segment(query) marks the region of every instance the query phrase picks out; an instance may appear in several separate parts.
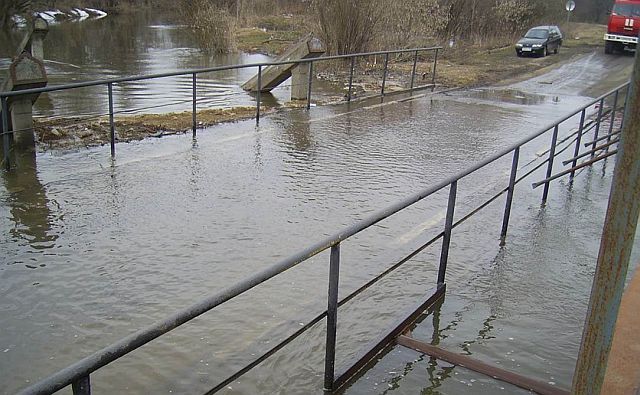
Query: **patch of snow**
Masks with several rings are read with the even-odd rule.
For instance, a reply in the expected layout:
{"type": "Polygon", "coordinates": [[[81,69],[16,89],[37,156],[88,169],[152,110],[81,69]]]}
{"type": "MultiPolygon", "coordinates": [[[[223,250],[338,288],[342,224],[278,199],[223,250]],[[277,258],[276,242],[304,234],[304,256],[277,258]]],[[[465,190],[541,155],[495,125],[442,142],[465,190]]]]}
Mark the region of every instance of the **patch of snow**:
{"type": "Polygon", "coordinates": [[[49,13],[50,12],[44,11],[46,12],[38,12],[34,13],[34,16],[39,17],[45,20],[48,24],[52,24],[56,22],[56,20],[54,16],[49,13]]]}
{"type": "Polygon", "coordinates": [[[12,18],[13,22],[19,27],[25,27],[26,25],[26,19],[23,17],[19,15],[16,15],[12,16],[12,18]]]}
{"type": "Polygon", "coordinates": [[[39,17],[43,19],[50,25],[59,23],[65,18],[59,19],[55,17],[59,15],[65,16],[69,15],[63,12],[58,9],[54,9],[56,10],[49,10],[40,12],[36,12],[35,11],[34,16],[39,17]]]}
{"type": "Polygon", "coordinates": [[[78,16],[78,20],[81,21],[86,19],[89,18],[89,14],[84,10],[79,8],[75,8],[71,10],[71,13],[78,16]]]}
{"type": "Polygon", "coordinates": [[[89,8],[86,8],[84,9],[95,14],[95,19],[100,19],[106,17],[108,14],[105,12],[101,10],[89,8]]]}

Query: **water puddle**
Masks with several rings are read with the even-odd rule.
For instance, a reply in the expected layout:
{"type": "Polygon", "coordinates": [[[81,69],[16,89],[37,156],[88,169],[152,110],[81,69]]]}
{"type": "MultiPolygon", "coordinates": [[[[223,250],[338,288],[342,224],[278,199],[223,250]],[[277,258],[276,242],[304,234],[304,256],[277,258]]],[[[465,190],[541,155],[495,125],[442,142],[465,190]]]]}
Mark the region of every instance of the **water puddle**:
{"type": "Polygon", "coordinates": [[[477,89],[467,92],[467,97],[489,101],[511,103],[521,105],[537,105],[546,102],[548,98],[547,96],[530,93],[514,89],[477,89]]]}

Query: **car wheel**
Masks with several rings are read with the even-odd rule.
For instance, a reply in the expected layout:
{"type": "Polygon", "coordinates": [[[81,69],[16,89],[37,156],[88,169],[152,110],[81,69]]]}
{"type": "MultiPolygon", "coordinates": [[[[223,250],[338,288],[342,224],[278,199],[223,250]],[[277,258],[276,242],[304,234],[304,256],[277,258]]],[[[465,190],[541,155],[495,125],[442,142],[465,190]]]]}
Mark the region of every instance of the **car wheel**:
{"type": "Polygon", "coordinates": [[[521,52],[516,51],[517,56],[519,57],[523,57],[523,53],[521,52]]]}

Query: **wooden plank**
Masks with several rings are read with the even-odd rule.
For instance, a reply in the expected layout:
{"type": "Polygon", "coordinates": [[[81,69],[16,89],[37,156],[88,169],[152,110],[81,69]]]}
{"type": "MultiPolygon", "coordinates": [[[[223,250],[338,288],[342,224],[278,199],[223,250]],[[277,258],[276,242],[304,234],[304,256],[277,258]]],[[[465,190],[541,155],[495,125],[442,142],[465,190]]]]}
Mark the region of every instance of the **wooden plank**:
{"type": "Polygon", "coordinates": [[[410,337],[400,335],[397,340],[398,344],[411,349],[424,353],[428,355],[447,362],[494,378],[534,392],[543,395],[569,395],[568,391],[562,389],[540,381],[523,376],[519,374],[502,369],[469,357],[447,351],[435,346],[421,342],[410,337]]]}

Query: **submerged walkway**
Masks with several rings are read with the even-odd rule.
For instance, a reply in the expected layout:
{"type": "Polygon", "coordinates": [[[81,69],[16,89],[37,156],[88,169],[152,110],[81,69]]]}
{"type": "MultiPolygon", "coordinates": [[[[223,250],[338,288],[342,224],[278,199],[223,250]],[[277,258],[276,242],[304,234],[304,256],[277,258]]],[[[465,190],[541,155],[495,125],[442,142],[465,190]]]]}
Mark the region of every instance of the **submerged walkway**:
{"type": "MultiPolygon", "coordinates": [[[[456,282],[449,282],[444,302],[423,318],[410,334],[414,339],[538,381],[558,390],[568,390],[571,386],[585,318],[615,161],[609,161],[583,171],[571,186],[566,179],[553,186],[551,199],[545,207],[540,206],[539,193],[526,187],[518,191],[512,231],[504,248],[499,248],[486,223],[473,223],[453,235],[452,242],[456,244],[454,259],[448,268],[456,273],[456,282]],[[482,252],[472,248],[474,236],[476,242],[487,242],[482,252]]],[[[530,394],[528,391],[396,344],[378,359],[345,393],[350,394],[382,393],[405,394],[530,394]]],[[[640,337],[636,334],[639,323],[637,312],[640,308],[640,274],[635,269],[640,257],[636,247],[632,255],[629,279],[635,275],[625,295],[615,340],[605,394],[636,394],[640,377],[639,373],[640,337]]],[[[501,205],[491,208],[498,214],[501,205]]],[[[636,235],[635,246],[640,244],[636,235]]]]}

